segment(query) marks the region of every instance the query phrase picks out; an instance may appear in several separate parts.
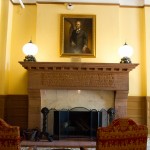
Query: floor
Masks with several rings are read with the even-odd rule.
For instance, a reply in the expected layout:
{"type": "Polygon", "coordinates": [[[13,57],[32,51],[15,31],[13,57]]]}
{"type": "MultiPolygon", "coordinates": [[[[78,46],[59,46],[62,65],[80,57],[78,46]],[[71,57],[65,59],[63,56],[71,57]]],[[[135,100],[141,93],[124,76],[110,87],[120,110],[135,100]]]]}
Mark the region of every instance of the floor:
{"type": "MultiPolygon", "coordinates": [[[[43,147],[39,148],[33,147],[35,148],[24,147],[20,149],[23,150],[56,150],[54,149],[58,150],[61,150],[59,147],[59,149],[57,148],[45,148],[43,147]]],[[[62,150],[81,150],[78,148],[63,148],[62,150]]],[[[88,148],[88,150],[95,150],[95,148],[88,148]]]]}
{"type": "Polygon", "coordinates": [[[147,150],[150,150],[150,138],[148,138],[147,143],[147,150]]]}
{"type": "MultiPolygon", "coordinates": [[[[22,147],[21,150],[56,150],[54,149],[58,150],[58,148],[50,148],[40,147],[42,148],[35,147],[31,148],[27,147],[22,147]]],[[[150,150],[150,138],[148,138],[147,145],[147,150],[150,150]]],[[[78,148],[66,148],[66,150],[81,150],[78,148]]],[[[95,148],[88,148],[88,150],[95,150],[95,148]]],[[[61,150],[60,148],[59,150],[61,150]]],[[[64,149],[63,148],[63,150],[64,150],[64,149]]]]}

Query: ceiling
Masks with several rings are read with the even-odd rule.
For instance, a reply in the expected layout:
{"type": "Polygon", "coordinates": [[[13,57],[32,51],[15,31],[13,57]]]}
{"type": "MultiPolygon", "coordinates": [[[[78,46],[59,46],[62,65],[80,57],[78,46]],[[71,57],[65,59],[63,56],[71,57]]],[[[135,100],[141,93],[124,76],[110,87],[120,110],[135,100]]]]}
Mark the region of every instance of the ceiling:
{"type": "Polygon", "coordinates": [[[89,3],[104,4],[102,3],[107,4],[117,4],[123,6],[139,6],[150,5],[150,0],[10,0],[15,4],[19,4],[20,2],[18,1],[22,1],[25,4],[43,3],[89,3]]]}

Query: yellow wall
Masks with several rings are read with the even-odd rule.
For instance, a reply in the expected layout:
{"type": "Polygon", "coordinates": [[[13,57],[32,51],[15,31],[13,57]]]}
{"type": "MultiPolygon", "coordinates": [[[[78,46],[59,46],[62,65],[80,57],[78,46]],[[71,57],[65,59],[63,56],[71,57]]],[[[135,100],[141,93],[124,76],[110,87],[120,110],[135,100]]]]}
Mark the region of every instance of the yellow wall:
{"type": "Polygon", "coordinates": [[[11,94],[26,94],[27,92],[27,74],[26,70],[24,70],[18,62],[18,61],[22,61],[24,59],[24,55],[22,51],[22,49],[23,45],[30,41],[31,38],[34,43],[36,40],[36,5],[29,5],[24,9],[23,9],[19,6],[14,6],[13,15],[12,29],[11,48],[10,68],[9,75],[9,82],[8,93],[11,94]]]}
{"type": "Polygon", "coordinates": [[[146,68],[147,82],[147,94],[149,97],[150,93],[150,64],[149,66],[150,62],[150,58],[149,60],[150,52],[150,43],[149,45],[150,41],[150,7],[145,7],[145,32],[146,30],[145,35],[145,37],[146,41],[145,39],[146,43],[145,41],[146,45],[146,56],[145,61],[146,59],[146,65],[145,70],[146,68]]]}
{"type": "Polygon", "coordinates": [[[134,49],[134,53],[132,58],[132,62],[135,63],[135,62],[140,64],[136,69],[131,72],[129,77],[130,81],[129,88],[130,88],[129,93],[129,95],[136,96],[145,95],[146,93],[145,87],[146,89],[145,82],[145,49],[144,45],[145,41],[144,36],[145,36],[144,27],[144,19],[143,21],[144,15],[144,9],[142,8],[121,8],[120,11],[120,39],[127,41],[128,44],[132,45],[132,46],[134,49]]]}
{"type": "MultiPolygon", "coordinates": [[[[150,46],[148,43],[148,35],[146,32],[150,23],[148,18],[149,8],[140,8],[120,7],[117,5],[84,5],[74,4],[74,10],[67,10],[64,4],[38,4],[36,5],[26,5],[24,10],[18,5],[14,5],[12,13],[13,15],[11,39],[10,59],[9,82],[8,94],[27,94],[27,72],[18,62],[24,60],[24,55],[22,52],[22,46],[26,43],[32,38],[32,41],[36,43],[39,49],[37,56],[36,54],[37,61],[56,61],[60,62],[62,61],[69,62],[71,58],[60,57],[60,14],[92,14],[96,15],[96,58],[82,58],[82,62],[91,62],[114,63],[119,63],[120,59],[118,55],[118,48],[126,42],[134,48],[134,53],[132,59],[132,63],[137,63],[141,64],[130,73],[129,94],[131,96],[146,96],[147,92],[147,88],[146,67],[150,63],[146,54],[150,46]]],[[[2,89],[0,91],[2,94],[2,89]]]]}
{"type": "Polygon", "coordinates": [[[6,64],[7,66],[7,52],[6,48],[7,38],[7,33],[8,17],[9,2],[8,0],[2,1],[4,0],[0,0],[0,81],[1,79],[0,88],[0,93],[1,95],[5,95],[6,93],[6,86],[7,88],[6,84],[8,84],[7,73],[8,68],[7,68],[6,64]]]}
{"type": "Polygon", "coordinates": [[[60,31],[61,33],[60,26],[60,14],[80,14],[81,10],[82,10],[82,14],[92,14],[96,15],[96,58],[82,58],[83,63],[84,62],[88,61],[89,62],[118,62],[116,55],[118,46],[118,39],[119,31],[117,27],[118,25],[118,21],[119,7],[117,6],[110,6],[90,5],[92,6],[86,5],[76,5],[74,6],[74,10],[71,11],[66,9],[65,5],[63,4],[48,4],[50,5],[44,4],[38,4],[37,9],[37,43],[39,47],[39,51],[37,55],[38,60],[41,61],[70,61],[70,58],[60,58],[60,31]],[[113,25],[112,22],[111,17],[112,19],[113,17],[113,25]],[[109,58],[108,56],[107,54],[109,54],[109,58]]]}

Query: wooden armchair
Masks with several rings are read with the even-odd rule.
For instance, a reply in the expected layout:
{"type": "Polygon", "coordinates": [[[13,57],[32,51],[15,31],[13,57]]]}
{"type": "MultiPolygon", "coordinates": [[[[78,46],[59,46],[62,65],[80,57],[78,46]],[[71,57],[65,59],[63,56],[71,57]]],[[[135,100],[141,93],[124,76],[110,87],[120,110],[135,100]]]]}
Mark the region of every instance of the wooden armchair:
{"type": "Polygon", "coordinates": [[[2,119],[0,117],[0,150],[20,150],[20,128],[17,126],[12,126],[8,124],[2,119]]]}
{"type": "Polygon", "coordinates": [[[147,145],[148,129],[145,125],[137,125],[132,119],[126,118],[118,118],[120,119],[116,119],[107,127],[99,127],[97,131],[97,137],[96,146],[96,150],[145,150],[147,149],[147,145]]]}

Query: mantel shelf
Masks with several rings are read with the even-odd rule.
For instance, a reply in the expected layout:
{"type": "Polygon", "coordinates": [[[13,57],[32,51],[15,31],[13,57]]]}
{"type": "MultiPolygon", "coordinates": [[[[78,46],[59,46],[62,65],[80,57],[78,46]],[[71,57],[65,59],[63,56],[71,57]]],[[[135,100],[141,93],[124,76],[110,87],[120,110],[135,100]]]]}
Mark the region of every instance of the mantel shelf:
{"type": "Polygon", "coordinates": [[[135,68],[139,64],[130,64],[112,63],[86,63],[80,62],[82,63],[76,62],[19,62],[24,68],[30,71],[31,70],[43,70],[63,71],[95,71],[112,72],[128,72],[135,68]]]}

